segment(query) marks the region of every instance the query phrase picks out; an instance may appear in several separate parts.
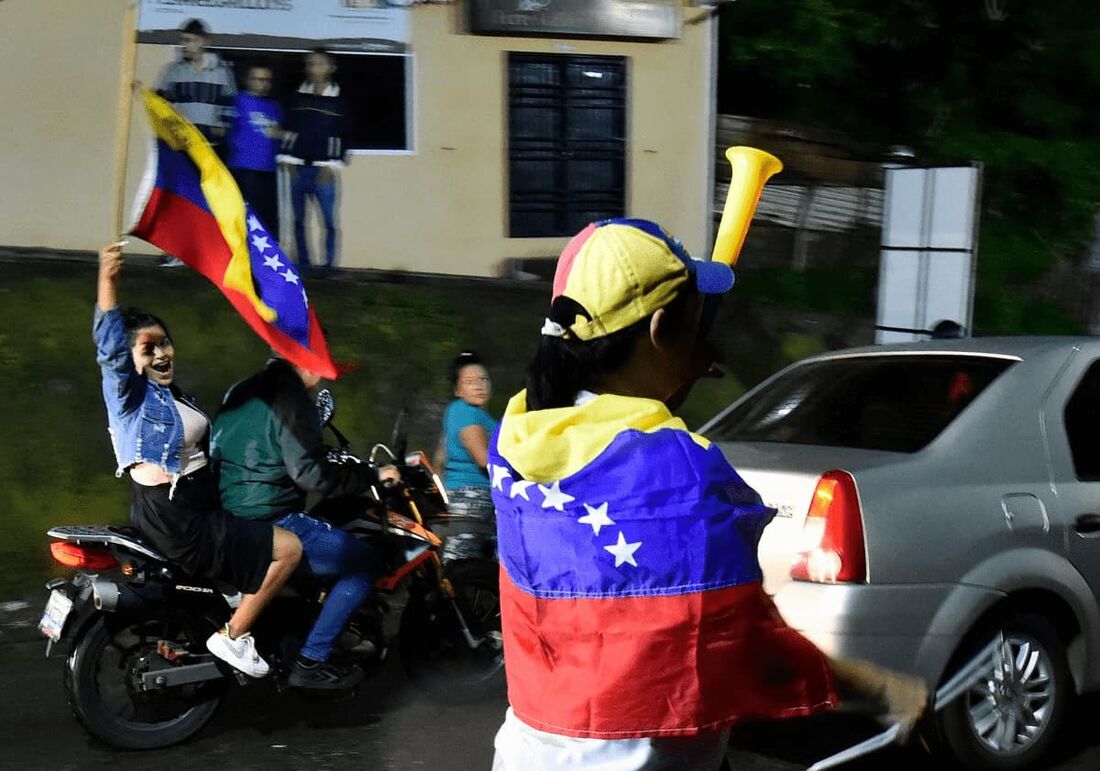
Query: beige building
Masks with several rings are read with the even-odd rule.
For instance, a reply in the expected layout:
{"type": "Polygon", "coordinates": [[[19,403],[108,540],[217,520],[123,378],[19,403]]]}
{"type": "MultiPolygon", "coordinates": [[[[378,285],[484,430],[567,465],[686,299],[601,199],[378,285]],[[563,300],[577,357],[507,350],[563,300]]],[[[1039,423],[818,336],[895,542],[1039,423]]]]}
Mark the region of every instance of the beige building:
{"type": "MultiPolygon", "coordinates": [[[[397,24],[399,41],[340,51],[338,79],[350,101],[358,100],[359,143],[341,177],[341,266],[483,276],[504,275],[516,259],[551,257],[588,220],[617,214],[657,219],[700,257],[709,252],[717,20],[708,10],[674,0],[468,0],[430,3],[406,1],[373,12],[397,24]],[[644,6],[658,6],[652,19],[644,6]]],[[[117,113],[127,0],[5,0],[0,3],[0,133],[0,245],[90,251],[114,235],[117,113]]],[[[277,59],[276,75],[293,91],[303,50],[260,51],[243,49],[267,46],[262,37],[214,38],[210,43],[238,68],[258,57],[277,59]]],[[[132,111],[125,194],[127,211],[146,163],[147,126],[137,108],[132,111]]],[[[176,52],[172,44],[146,42],[136,46],[136,77],[150,83],[176,52]]],[[[250,0],[241,6],[341,5],[346,11],[388,4],[370,0],[250,0]]],[[[203,4],[180,0],[146,0],[142,7],[159,4],[174,13],[201,15],[203,4]]],[[[171,39],[146,32],[139,40],[171,39]]]]}

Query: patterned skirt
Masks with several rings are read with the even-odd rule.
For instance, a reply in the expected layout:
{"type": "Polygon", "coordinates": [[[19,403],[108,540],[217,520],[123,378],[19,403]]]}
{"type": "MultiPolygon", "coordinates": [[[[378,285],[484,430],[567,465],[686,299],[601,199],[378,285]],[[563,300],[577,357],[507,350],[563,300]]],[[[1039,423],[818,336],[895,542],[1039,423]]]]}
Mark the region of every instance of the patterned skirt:
{"type": "Polygon", "coordinates": [[[444,563],[462,559],[476,559],[497,560],[496,516],[492,501],[490,487],[465,487],[447,491],[450,502],[448,511],[433,519],[429,525],[430,529],[445,541],[441,555],[444,563]]]}

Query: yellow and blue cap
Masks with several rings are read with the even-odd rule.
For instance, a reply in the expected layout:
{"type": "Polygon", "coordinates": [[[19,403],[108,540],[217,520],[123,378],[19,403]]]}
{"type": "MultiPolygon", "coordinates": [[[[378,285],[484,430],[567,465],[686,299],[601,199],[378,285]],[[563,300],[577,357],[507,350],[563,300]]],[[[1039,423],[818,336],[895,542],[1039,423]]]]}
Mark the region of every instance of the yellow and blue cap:
{"type": "Polygon", "coordinates": [[[552,305],[563,297],[572,301],[577,312],[573,319],[548,320],[542,330],[544,335],[592,340],[622,330],[649,316],[672,301],[690,279],[702,295],[725,294],[734,284],[734,275],[730,266],[719,262],[698,260],[691,257],[681,243],[655,223],[644,219],[618,218],[592,222],[571,239],[559,256],[553,284],[552,305]]]}

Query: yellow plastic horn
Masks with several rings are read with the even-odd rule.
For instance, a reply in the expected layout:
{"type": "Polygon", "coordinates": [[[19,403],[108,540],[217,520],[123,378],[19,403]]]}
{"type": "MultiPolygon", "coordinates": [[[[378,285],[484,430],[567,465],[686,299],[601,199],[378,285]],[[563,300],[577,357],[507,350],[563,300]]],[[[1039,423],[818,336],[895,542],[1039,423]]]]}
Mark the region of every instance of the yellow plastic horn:
{"type": "Polygon", "coordinates": [[[711,258],[716,261],[724,262],[732,267],[736,264],[763,188],[769,178],[783,169],[783,163],[776,157],[760,149],[744,146],[733,146],[726,149],[725,156],[731,166],[731,179],[711,258]]]}

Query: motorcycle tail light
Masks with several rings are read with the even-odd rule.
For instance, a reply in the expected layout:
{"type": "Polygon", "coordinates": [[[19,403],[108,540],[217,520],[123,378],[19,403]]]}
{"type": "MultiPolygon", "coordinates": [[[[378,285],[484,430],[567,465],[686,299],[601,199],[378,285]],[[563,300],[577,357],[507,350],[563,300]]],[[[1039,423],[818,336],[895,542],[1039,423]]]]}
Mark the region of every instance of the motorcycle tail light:
{"type": "Polygon", "coordinates": [[[790,572],[791,579],[823,583],[858,582],[866,580],[865,547],[860,504],[854,479],[848,472],[833,470],[822,475],[814,491],[803,528],[801,547],[790,572]]]}
{"type": "Polygon", "coordinates": [[[62,541],[58,541],[50,544],[51,555],[56,562],[67,567],[92,570],[107,570],[118,566],[119,562],[109,551],[101,547],[89,546],[62,541]]]}

